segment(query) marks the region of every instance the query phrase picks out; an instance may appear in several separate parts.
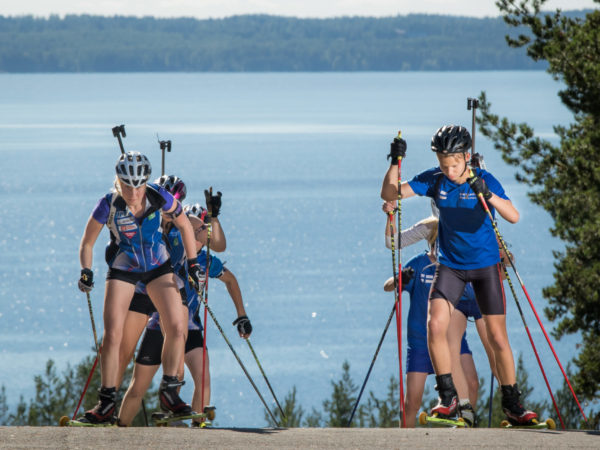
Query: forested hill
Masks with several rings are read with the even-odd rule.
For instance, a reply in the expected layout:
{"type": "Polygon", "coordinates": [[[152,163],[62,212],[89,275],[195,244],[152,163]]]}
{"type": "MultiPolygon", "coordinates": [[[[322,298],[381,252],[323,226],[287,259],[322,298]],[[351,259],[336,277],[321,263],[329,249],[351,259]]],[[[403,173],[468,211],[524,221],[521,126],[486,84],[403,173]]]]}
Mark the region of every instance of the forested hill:
{"type": "Polygon", "coordinates": [[[31,16],[9,17],[0,16],[0,72],[120,72],[143,71],[353,71],[542,69],[546,67],[532,62],[522,50],[511,49],[506,45],[504,36],[511,32],[501,18],[475,18],[423,15],[412,15],[383,18],[351,17],[324,19],[303,19],[261,15],[249,15],[218,19],[199,20],[188,18],[168,19],[74,15],[63,17],[36,18],[31,16]]]}

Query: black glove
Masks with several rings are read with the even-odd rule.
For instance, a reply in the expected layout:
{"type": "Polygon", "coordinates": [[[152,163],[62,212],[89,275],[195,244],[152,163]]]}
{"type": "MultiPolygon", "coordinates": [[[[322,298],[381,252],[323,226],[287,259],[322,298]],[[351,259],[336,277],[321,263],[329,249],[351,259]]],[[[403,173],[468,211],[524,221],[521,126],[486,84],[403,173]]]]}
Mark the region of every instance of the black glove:
{"type": "Polygon", "coordinates": [[[210,213],[211,217],[215,218],[219,215],[221,204],[221,199],[222,193],[218,191],[216,196],[207,190],[204,191],[206,201],[207,209],[210,213]]]}
{"type": "Polygon", "coordinates": [[[402,269],[402,273],[401,277],[403,286],[408,284],[412,279],[414,276],[414,269],[411,267],[406,267],[402,269]]]}
{"type": "Polygon", "coordinates": [[[391,164],[393,165],[397,164],[398,158],[399,157],[405,158],[406,154],[407,145],[405,140],[397,136],[391,144],[390,148],[390,152],[387,157],[387,158],[391,160],[391,164]]]}
{"type": "Polygon", "coordinates": [[[233,326],[237,326],[238,333],[241,335],[250,335],[252,332],[252,326],[248,317],[244,315],[237,318],[232,324],[233,326]]]}
{"type": "Polygon", "coordinates": [[[472,176],[474,177],[467,178],[467,183],[468,182],[471,188],[478,196],[481,194],[485,200],[489,200],[492,196],[492,194],[489,190],[484,180],[476,176],[472,176]]]}
{"type": "Polygon", "coordinates": [[[81,269],[81,276],[78,282],[78,286],[81,291],[86,293],[91,291],[94,285],[93,278],[93,271],[87,268],[81,269]]]}
{"type": "Polygon", "coordinates": [[[202,268],[198,262],[197,257],[188,259],[188,278],[193,287],[196,291],[200,291],[204,284],[206,280],[205,273],[202,268]]]}

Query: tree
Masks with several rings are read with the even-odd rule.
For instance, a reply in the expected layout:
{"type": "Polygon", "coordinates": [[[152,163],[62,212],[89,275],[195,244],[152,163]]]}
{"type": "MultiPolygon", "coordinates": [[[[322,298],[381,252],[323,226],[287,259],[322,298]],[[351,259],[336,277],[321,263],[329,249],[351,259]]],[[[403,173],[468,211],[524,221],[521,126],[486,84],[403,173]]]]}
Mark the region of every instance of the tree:
{"type": "MultiPolygon", "coordinates": [[[[68,364],[62,374],[58,374],[53,360],[48,360],[43,374],[34,376],[35,388],[35,396],[27,402],[21,397],[14,412],[9,414],[6,402],[5,387],[1,386],[0,395],[0,424],[13,425],[45,426],[58,424],[60,417],[66,415],[71,417],[83,390],[96,355],[94,350],[93,356],[87,356],[73,368],[68,364]]],[[[85,410],[92,408],[97,402],[96,394],[100,384],[99,368],[97,368],[92,377],[81,407],[78,412],[80,414],[85,410]]],[[[145,400],[146,405],[150,410],[158,408],[157,394],[156,391],[146,393],[145,400]]],[[[143,426],[145,422],[141,411],[134,420],[133,426],[143,426]]],[[[131,365],[125,372],[123,385],[128,386],[132,373],[131,365]]]]}
{"type": "MultiPolygon", "coordinates": [[[[354,383],[349,373],[350,365],[345,360],[342,367],[343,371],[342,378],[336,382],[332,381],[333,392],[330,400],[324,400],[323,405],[324,411],[328,416],[325,422],[327,427],[347,427],[349,418],[356,399],[356,395],[358,388],[354,383]]],[[[353,424],[357,420],[353,418],[353,424]]]]}
{"type": "Polygon", "coordinates": [[[301,426],[302,417],[304,413],[303,408],[299,405],[297,405],[296,392],[297,394],[296,386],[294,386],[284,399],[284,403],[282,407],[285,414],[285,419],[281,414],[278,408],[273,411],[278,423],[279,424],[274,424],[270,414],[265,409],[265,418],[271,426],[279,426],[291,428],[296,428],[301,426]]]}
{"type": "Polygon", "coordinates": [[[545,288],[543,294],[549,305],[544,311],[549,320],[558,322],[552,334],[559,339],[566,334],[581,333],[583,343],[573,363],[578,369],[571,381],[581,400],[597,398],[600,390],[600,297],[600,162],[598,155],[600,145],[600,10],[594,10],[582,18],[565,17],[558,11],[553,14],[541,14],[540,8],[546,0],[502,0],[496,2],[507,24],[513,27],[525,27],[529,31],[514,38],[506,36],[510,47],[526,47],[528,56],[534,60],[548,62],[548,72],[566,86],[559,92],[560,100],[573,112],[573,123],[553,127],[560,143],[555,144],[536,136],[533,129],[525,123],[517,124],[493,114],[484,92],[480,95],[481,113],[478,122],[482,133],[491,139],[507,163],[518,167],[516,179],[532,188],[528,194],[532,201],[549,212],[555,223],[550,232],[565,243],[564,251],[554,251],[555,263],[554,284],[545,288]]]}
{"type": "Polygon", "coordinates": [[[388,428],[395,428],[399,427],[399,384],[396,378],[392,376],[389,381],[387,395],[383,400],[377,399],[371,390],[366,406],[359,409],[359,422],[360,426],[388,428]]]}

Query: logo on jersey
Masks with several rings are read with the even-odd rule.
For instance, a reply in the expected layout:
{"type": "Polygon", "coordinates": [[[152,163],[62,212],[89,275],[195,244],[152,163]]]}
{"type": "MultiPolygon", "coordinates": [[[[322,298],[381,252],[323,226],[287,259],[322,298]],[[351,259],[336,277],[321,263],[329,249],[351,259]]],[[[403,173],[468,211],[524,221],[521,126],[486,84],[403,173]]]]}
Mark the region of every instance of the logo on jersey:
{"type": "Polygon", "coordinates": [[[153,220],[155,218],[156,214],[154,211],[153,213],[148,216],[148,220],[153,220]]]}
{"type": "Polygon", "coordinates": [[[462,200],[476,200],[477,197],[475,193],[471,192],[467,192],[465,193],[460,193],[459,195],[459,199],[462,200]]]}
{"type": "Polygon", "coordinates": [[[421,273],[420,278],[421,282],[425,284],[431,284],[433,281],[434,276],[433,274],[429,274],[421,273]]]}
{"type": "Polygon", "coordinates": [[[440,190],[439,194],[439,198],[442,200],[448,199],[447,198],[447,192],[443,190],[440,190]]]}

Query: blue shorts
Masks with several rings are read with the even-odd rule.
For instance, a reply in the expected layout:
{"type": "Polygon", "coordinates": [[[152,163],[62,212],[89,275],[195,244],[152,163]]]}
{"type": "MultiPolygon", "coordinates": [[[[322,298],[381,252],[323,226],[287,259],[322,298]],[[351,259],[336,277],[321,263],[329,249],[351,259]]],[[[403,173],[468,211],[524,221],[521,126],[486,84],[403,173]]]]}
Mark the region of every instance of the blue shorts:
{"type": "Polygon", "coordinates": [[[472,353],[469,347],[468,343],[466,339],[466,333],[464,333],[461,342],[461,349],[460,353],[461,355],[466,354],[472,355],[472,353]]]}
{"type": "Polygon", "coordinates": [[[417,349],[408,347],[407,351],[406,362],[407,372],[418,372],[430,374],[434,374],[434,371],[429,354],[427,349],[417,349]]]}
{"type": "Polygon", "coordinates": [[[460,300],[456,306],[456,310],[460,311],[466,318],[473,317],[474,320],[478,320],[482,318],[482,315],[476,302],[472,301],[468,301],[460,300]]]}

